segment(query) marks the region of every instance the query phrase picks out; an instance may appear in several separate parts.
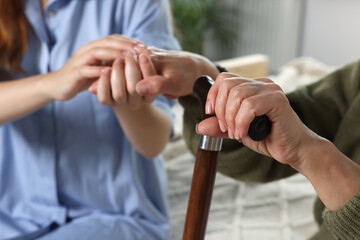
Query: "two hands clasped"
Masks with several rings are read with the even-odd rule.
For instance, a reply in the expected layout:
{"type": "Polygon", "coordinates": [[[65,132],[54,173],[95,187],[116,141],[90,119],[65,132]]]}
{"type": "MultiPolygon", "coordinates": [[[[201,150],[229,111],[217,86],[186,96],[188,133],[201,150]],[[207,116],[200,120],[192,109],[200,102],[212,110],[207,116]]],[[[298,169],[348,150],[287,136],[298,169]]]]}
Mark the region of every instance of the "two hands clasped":
{"type": "Polygon", "coordinates": [[[299,119],[292,109],[285,95],[279,86],[267,78],[253,79],[243,78],[234,74],[226,73],[219,74],[215,68],[205,59],[197,55],[185,52],[169,51],[153,48],[146,48],[142,42],[119,35],[112,35],[93,42],[79,49],[73,57],[63,68],[58,71],[62,81],[68,81],[53,88],[57,91],[54,95],[57,100],[66,100],[72,98],[79,92],[86,89],[97,95],[99,102],[107,106],[116,107],[125,106],[132,109],[139,109],[142,105],[151,103],[159,93],[172,98],[191,94],[193,82],[203,73],[211,75],[216,79],[214,86],[210,89],[205,110],[207,114],[216,114],[217,118],[206,119],[198,125],[197,130],[205,135],[236,139],[255,151],[272,157],[283,163],[294,165],[301,163],[303,154],[301,150],[301,144],[322,139],[315,136],[299,119]],[[267,114],[272,122],[272,132],[264,141],[256,142],[247,137],[247,132],[250,124],[254,117],[267,114]],[[185,71],[195,64],[199,67],[193,67],[194,71],[185,71]]]}
{"type": "Polygon", "coordinates": [[[126,106],[132,109],[138,109],[144,104],[151,103],[157,96],[141,97],[136,91],[136,84],[143,78],[156,74],[156,72],[153,65],[142,70],[143,65],[151,63],[145,54],[137,55],[142,48],[146,49],[142,42],[119,35],[112,35],[93,42],[80,48],[65,66],[61,69],[53,73],[59,76],[51,83],[57,85],[50,89],[56,90],[53,94],[54,99],[59,100],[67,100],[72,98],[82,91],[87,89],[98,97],[99,102],[105,105],[113,107],[126,106]]]}

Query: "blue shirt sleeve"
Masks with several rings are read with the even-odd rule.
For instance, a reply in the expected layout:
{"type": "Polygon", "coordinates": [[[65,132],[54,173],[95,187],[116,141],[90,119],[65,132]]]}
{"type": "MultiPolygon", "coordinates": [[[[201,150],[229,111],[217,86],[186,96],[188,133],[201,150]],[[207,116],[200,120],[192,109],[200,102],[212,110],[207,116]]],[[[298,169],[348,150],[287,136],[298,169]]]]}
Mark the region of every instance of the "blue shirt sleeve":
{"type": "Polygon", "coordinates": [[[169,2],[165,0],[148,0],[138,1],[135,0],[131,1],[127,1],[127,7],[128,18],[123,23],[121,28],[125,30],[123,33],[128,36],[144,42],[149,46],[154,46],[165,49],[176,50],[180,50],[180,46],[173,34],[172,19],[169,2]]]}

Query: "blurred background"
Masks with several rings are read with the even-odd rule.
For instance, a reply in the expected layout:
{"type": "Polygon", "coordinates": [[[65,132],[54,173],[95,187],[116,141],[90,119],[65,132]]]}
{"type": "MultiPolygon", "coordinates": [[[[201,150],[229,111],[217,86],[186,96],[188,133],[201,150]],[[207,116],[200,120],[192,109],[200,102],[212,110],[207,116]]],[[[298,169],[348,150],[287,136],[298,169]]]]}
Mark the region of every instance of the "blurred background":
{"type": "Polygon", "coordinates": [[[178,37],[182,44],[184,50],[200,53],[215,61],[225,59],[257,53],[268,55],[270,60],[269,72],[274,73],[283,65],[289,61],[302,56],[312,57],[330,66],[337,67],[360,57],[360,30],[357,25],[360,21],[360,1],[356,0],[231,0],[172,0],[174,19],[178,37]]]}

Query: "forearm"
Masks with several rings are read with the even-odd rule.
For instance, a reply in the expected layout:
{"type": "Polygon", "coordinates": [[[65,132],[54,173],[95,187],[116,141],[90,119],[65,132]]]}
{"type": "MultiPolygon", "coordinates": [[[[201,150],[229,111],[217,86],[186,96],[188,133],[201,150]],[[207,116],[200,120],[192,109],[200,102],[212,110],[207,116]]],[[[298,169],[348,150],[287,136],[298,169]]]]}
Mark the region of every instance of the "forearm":
{"type": "Polygon", "coordinates": [[[113,107],[114,111],[122,128],[129,140],[138,152],[150,159],[161,153],[169,140],[171,132],[171,121],[165,112],[153,104],[147,104],[136,110],[125,107],[113,107]]]}
{"type": "Polygon", "coordinates": [[[47,79],[49,74],[45,74],[17,80],[6,81],[0,82],[0,125],[12,121],[16,120],[40,109],[52,101],[54,100],[47,93],[45,83],[47,79]]]}
{"type": "Polygon", "coordinates": [[[315,137],[313,141],[308,141],[304,149],[305,153],[300,153],[303,155],[301,163],[296,163],[293,167],[307,177],[315,189],[319,197],[328,209],[332,211],[335,211],[340,209],[360,191],[360,167],[355,163],[344,155],[330,142],[322,138],[315,137]]]}

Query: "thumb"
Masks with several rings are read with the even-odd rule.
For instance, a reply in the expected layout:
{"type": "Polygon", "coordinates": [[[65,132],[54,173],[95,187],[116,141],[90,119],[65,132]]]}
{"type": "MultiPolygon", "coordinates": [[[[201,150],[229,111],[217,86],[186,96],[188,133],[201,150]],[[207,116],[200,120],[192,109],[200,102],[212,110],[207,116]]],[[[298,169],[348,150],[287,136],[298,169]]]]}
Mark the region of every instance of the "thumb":
{"type": "MultiPolygon", "coordinates": [[[[157,75],[157,73],[155,68],[152,62],[150,57],[142,53],[139,57],[139,66],[144,79],[145,78],[152,76],[157,75]]],[[[144,95],[146,96],[144,98],[146,102],[150,103],[154,101],[156,99],[157,95],[158,94],[152,94],[148,95],[144,95]]]]}
{"type": "Polygon", "coordinates": [[[223,133],[220,128],[218,123],[218,119],[215,117],[211,117],[200,122],[198,126],[197,125],[197,130],[200,134],[208,136],[223,138],[227,138],[228,136],[228,134],[227,133],[223,133]]]}
{"type": "Polygon", "coordinates": [[[92,83],[88,89],[91,93],[96,95],[97,94],[98,86],[98,80],[96,80],[96,81],[92,83]]]}
{"type": "Polygon", "coordinates": [[[152,76],[157,74],[156,70],[152,62],[150,57],[144,54],[140,54],[139,59],[139,63],[140,69],[144,78],[152,76]]]}
{"type": "Polygon", "coordinates": [[[166,89],[167,82],[166,78],[160,75],[155,75],[145,78],[137,83],[136,88],[136,90],[139,95],[145,96],[154,95],[165,94],[167,93],[163,91],[166,89]]]}

